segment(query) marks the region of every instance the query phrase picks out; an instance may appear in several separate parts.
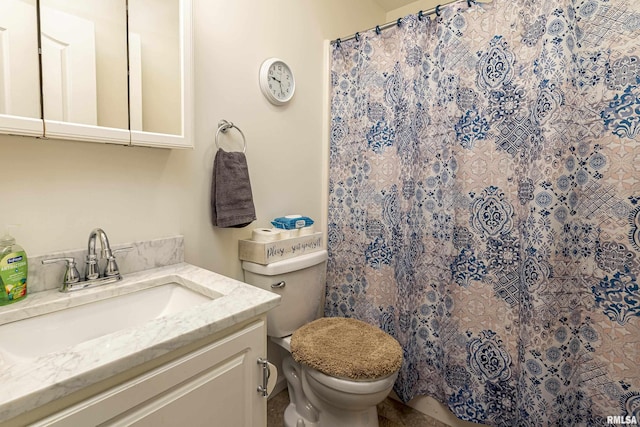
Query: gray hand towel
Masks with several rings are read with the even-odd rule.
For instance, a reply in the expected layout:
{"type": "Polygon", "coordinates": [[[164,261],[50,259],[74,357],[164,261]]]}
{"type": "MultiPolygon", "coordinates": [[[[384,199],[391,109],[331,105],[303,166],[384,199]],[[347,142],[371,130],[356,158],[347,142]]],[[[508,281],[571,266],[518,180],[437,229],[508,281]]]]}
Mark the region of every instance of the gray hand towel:
{"type": "Polygon", "coordinates": [[[229,152],[219,149],[215,155],[211,191],[212,222],[214,226],[223,227],[245,227],[256,219],[248,168],[245,155],[241,152],[229,152]]]}

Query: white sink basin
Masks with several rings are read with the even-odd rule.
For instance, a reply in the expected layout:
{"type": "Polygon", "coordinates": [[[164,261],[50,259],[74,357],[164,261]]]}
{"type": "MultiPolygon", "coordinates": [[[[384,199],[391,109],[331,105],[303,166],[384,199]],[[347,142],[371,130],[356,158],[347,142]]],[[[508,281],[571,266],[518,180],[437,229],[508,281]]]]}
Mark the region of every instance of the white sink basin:
{"type": "Polygon", "coordinates": [[[208,302],[214,299],[175,283],[167,283],[157,286],[103,299],[2,325],[0,325],[0,360],[11,362],[29,359],[60,350],[92,339],[128,328],[134,327],[157,318],[177,313],[186,309],[208,302]]]}

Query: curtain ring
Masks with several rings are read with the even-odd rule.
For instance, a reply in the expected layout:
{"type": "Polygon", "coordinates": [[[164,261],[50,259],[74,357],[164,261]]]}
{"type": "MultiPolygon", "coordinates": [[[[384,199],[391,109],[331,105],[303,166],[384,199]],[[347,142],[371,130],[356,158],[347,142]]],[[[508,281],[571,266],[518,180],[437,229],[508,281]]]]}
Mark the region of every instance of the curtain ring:
{"type": "Polygon", "coordinates": [[[435,8],[435,12],[437,16],[440,16],[441,14],[440,10],[441,6],[442,5],[437,5],[435,8]]]}
{"type": "Polygon", "coordinates": [[[381,30],[379,25],[376,25],[375,30],[376,34],[379,35],[381,34],[381,30]]]}
{"type": "Polygon", "coordinates": [[[339,38],[337,39],[336,40],[336,44],[337,48],[340,48],[341,46],[341,39],[339,38]]]}
{"type": "Polygon", "coordinates": [[[471,6],[472,0],[467,0],[468,7],[470,8],[472,5],[471,6]]]}
{"type": "Polygon", "coordinates": [[[398,18],[397,21],[397,26],[400,27],[401,25],[402,18],[398,18]]]}
{"type": "Polygon", "coordinates": [[[361,41],[360,40],[360,36],[359,32],[356,32],[354,37],[357,42],[361,41]]]}
{"type": "Polygon", "coordinates": [[[418,13],[418,17],[419,21],[422,21],[423,17],[423,12],[421,9],[418,13]]]}

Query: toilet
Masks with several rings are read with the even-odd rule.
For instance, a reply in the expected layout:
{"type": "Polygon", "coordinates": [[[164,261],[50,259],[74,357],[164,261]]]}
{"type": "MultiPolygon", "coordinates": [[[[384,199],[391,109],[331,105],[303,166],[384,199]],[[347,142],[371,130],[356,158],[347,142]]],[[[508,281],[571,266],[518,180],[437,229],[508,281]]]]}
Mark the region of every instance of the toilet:
{"type": "Polygon", "coordinates": [[[284,415],[285,427],[365,427],[378,426],[376,405],[384,400],[393,388],[402,360],[402,349],[395,339],[378,328],[355,319],[320,317],[325,287],[327,250],[321,250],[265,265],[243,261],[244,279],[246,283],[281,294],[281,304],[267,313],[267,333],[271,340],[287,351],[287,355],[283,361],[282,369],[286,378],[290,401],[284,415]]]}

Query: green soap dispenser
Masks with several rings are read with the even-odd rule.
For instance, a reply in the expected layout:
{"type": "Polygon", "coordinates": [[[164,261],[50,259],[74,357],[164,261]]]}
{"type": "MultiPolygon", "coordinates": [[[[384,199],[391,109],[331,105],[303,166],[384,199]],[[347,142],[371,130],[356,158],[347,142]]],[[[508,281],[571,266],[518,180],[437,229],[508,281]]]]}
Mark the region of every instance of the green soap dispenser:
{"type": "Polygon", "coordinates": [[[0,237],[0,291],[0,306],[13,303],[26,297],[27,291],[27,280],[28,268],[27,255],[23,248],[15,243],[15,239],[11,236],[7,230],[4,236],[0,237]]]}

